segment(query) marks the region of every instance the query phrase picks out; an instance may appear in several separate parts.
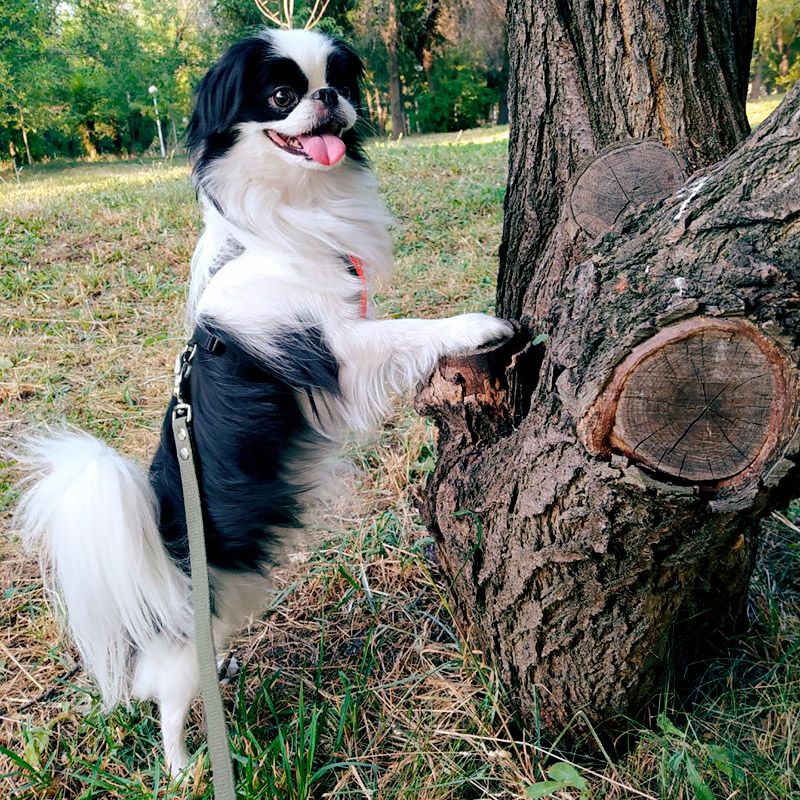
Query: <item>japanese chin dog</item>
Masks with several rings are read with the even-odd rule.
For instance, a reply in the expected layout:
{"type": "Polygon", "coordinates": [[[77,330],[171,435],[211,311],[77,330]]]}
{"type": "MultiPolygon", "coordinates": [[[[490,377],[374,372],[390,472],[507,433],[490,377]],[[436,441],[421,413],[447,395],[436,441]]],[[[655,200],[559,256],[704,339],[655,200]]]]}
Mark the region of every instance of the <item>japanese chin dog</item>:
{"type": "MultiPolygon", "coordinates": [[[[439,320],[373,318],[369,293],[374,279],[390,271],[392,259],[387,217],[361,145],[359,84],[363,65],[347,44],[316,31],[268,31],[233,45],[200,82],[187,137],[205,228],[193,255],[188,310],[194,355],[188,380],[212,592],[214,640],[220,652],[247,617],[265,606],[270,571],[295,544],[344,432],[374,428],[386,410],[391,391],[406,391],[432,371],[441,355],[468,351],[512,334],[510,323],[482,314],[467,314],[439,320]]],[[[41,554],[46,581],[108,709],[137,697],[158,702],[166,759],[175,777],[188,765],[184,728],[188,710],[199,689],[192,624],[186,523],[177,457],[170,422],[176,399],[172,400],[149,474],[90,435],[73,430],[29,441],[21,462],[32,471],[18,510],[17,525],[27,544],[41,554]]]]}

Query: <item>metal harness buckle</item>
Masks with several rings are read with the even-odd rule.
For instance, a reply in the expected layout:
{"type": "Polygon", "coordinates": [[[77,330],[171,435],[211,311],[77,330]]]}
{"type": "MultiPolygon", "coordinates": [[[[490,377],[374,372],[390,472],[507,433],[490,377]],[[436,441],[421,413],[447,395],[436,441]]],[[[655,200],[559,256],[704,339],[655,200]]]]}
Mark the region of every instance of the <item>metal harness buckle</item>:
{"type": "Polygon", "coordinates": [[[179,417],[185,416],[187,422],[191,421],[192,414],[191,407],[188,397],[188,380],[191,369],[191,362],[197,350],[197,344],[191,340],[181,352],[176,356],[173,373],[174,374],[173,395],[176,401],[172,416],[173,421],[179,417]]]}

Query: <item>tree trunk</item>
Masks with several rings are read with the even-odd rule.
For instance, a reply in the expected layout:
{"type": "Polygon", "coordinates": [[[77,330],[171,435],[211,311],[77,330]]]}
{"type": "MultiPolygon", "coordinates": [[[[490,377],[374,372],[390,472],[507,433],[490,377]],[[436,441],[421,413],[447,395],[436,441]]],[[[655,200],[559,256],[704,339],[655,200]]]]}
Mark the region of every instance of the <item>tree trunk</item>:
{"type": "Polygon", "coordinates": [[[98,153],[93,137],[94,131],[94,121],[88,118],[80,127],[80,132],[84,155],[91,160],[97,157],[98,153]]]}
{"type": "Polygon", "coordinates": [[[784,78],[788,75],[789,67],[789,59],[783,33],[782,26],[779,24],[776,44],[778,52],[780,56],[779,68],[778,72],[781,77],[784,78]]]}
{"type": "Polygon", "coordinates": [[[754,101],[759,99],[763,91],[763,74],[764,60],[763,51],[759,45],[759,47],[755,71],[751,85],[749,99],[754,101]]]}
{"type": "Polygon", "coordinates": [[[379,120],[380,134],[386,134],[386,123],[387,117],[386,104],[383,100],[380,92],[376,87],[375,92],[375,97],[379,120]]]}
{"type": "Polygon", "coordinates": [[[383,102],[380,90],[376,86],[374,93],[375,103],[377,107],[379,131],[382,136],[386,133],[386,126],[387,118],[386,103],[383,102]]]}
{"type": "Polygon", "coordinates": [[[377,117],[375,108],[372,99],[372,92],[369,86],[365,86],[363,94],[367,108],[367,113],[370,123],[376,124],[377,117]]]}
{"type": "Polygon", "coordinates": [[[559,213],[567,184],[577,167],[608,144],[627,138],[657,137],[693,170],[713,163],[731,151],[750,130],[744,110],[755,22],[755,0],[715,0],[712,12],[702,0],[690,0],[688,10],[677,0],[639,0],[563,3],[558,0],[509,2],[510,105],[512,120],[506,219],[498,283],[498,311],[511,319],[532,312],[541,319],[563,269],[562,257],[569,257],[567,244],[559,240],[559,213]],[[535,311],[525,300],[525,294],[538,297],[535,311]]]}
{"type": "Polygon", "coordinates": [[[639,716],[662,688],[670,651],[678,664],[707,652],[715,634],[732,634],[740,623],[757,544],[758,517],[788,498],[798,479],[798,388],[800,221],[800,85],[755,136],[734,149],[748,130],[744,110],[755,3],[720,0],[712,11],[695,2],[679,13],[676,0],[599,3],[526,0],[509,4],[511,129],[509,181],[497,313],[520,321],[523,332],[548,336],[545,345],[512,343],[469,357],[446,359],[417,397],[418,410],[434,417],[440,429],[439,460],[421,509],[452,580],[457,609],[519,703],[522,720],[556,736],[567,726],[574,738],[615,718],[639,716]]]}
{"type": "Polygon", "coordinates": [[[30,148],[27,133],[27,128],[25,124],[22,108],[19,109],[20,127],[27,159],[29,165],[32,165],[32,160],[30,148]]]}
{"type": "Polygon", "coordinates": [[[403,135],[407,134],[407,128],[403,104],[402,87],[399,69],[397,49],[398,43],[398,25],[396,4],[395,0],[389,0],[387,26],[385,37],[388,58],[387,62],[390,94],[390,114],[392,122],[392,138],[396,139],[403,135]]]}

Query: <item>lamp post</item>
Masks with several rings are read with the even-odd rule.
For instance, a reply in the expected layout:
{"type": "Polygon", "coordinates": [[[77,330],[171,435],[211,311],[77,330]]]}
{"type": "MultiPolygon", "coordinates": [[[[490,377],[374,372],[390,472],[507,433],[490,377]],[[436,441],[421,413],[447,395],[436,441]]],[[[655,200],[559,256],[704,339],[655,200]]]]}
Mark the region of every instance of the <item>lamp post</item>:
{"type": "Polygon", "coordinates": [[[155,85],[151,85],[148,90],[153,98],[156,120],[160,146],[162,158],[166,158],[166,153],[161,124],[157,102],[157,97],[156,97],[158,90],[155,85]]]}

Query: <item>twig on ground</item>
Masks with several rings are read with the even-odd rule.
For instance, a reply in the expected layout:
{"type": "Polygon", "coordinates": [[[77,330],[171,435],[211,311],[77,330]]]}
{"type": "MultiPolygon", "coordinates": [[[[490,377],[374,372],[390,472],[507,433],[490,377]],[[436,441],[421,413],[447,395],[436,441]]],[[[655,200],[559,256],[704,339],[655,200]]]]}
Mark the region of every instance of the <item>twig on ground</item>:
{"type": "MultiPolygon", "coordinates": [[[[63,686],[52,686],[19,707],[18,711],[21,712],[41,703],[47,702],[63,690],[63,686]]],[[[58,679],[61,684],[74,677],[81,669],[81,665],[76,665],[64,676],[58,679]]]]}

